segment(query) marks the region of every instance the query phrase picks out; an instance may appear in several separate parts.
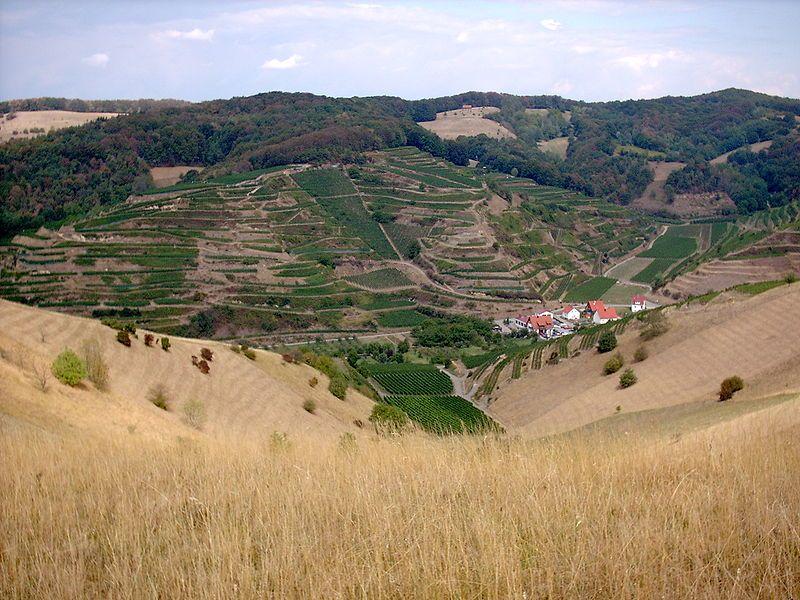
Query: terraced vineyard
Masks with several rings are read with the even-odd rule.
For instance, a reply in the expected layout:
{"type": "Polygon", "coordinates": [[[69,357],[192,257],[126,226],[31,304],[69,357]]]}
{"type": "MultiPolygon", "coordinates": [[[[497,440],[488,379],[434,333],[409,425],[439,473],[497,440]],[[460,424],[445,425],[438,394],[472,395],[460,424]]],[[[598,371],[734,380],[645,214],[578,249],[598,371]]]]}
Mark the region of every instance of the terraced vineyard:
{"type": "MultiPolygon", "coordinates": [[[[247,340],[254,344],[308,339],[320,335],[347,336],[415,326],[424,316],[410,309],[420,306],[444,307],[454,312],[488,315],[511,312],[538,299],[600,297],[610,281],[599,276],[603,269],[656,234],[653,221],[628,209],[562,189],[538,185],[529,180],[457,166],[410,147],[367,153],[364,164],[325,168],[287,166],[235,174],[145,193],[52,231],[27,232],[0,249],[0,297],[74,313],[127,319],[164,333],[247,340]]],[[[695,260],[734,256],[756,243],[759,253],[775,252],[764,242],[770,233],[750,226],[792,227],[798,214],[797,203],[726,223],[673,227],[653,245],[634,279],[648,283],[691,269],[695,260]]]]}

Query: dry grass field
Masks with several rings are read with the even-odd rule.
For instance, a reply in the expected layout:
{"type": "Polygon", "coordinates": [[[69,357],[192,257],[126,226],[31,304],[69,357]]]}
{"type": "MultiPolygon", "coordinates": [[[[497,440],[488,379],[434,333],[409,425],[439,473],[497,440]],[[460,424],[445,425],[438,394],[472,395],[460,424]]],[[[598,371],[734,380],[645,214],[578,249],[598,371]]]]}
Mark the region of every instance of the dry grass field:
{"type": "Polygon", "coordinates": [[[485,117],[485,115],[500,111],[495,107],[476,107],[467,109],[459,109],[437,113],[435,121],[422,122],[418,124],[445,139],[455,139],[460,136],[475,136],[483,134],[496,139],[515,138],[515,134],[502,125],[485,117]]]}
{"type": "MultiPolygon", "coordinates": [[[[748,302],[724,303],[714,342],[729,362],[728,342],[747,339],[753,362],[763,361],[760,345],[771,343],[778,358],[769,364],[775,386],[743,371],[749,386],[731,403],[688,407],[672,415],[645,412],[622,427],[601,426],[534,441],[513,435],[438,438],[417,433],[383,438],[365,427],[348,436],[347,418],[317,398],[323,409],[314,415],[288,410],[307,391],[308,366],[284,364],[279,355],[263,352],[254,364],[219,344],[175,338],[170,353],[135,342],[131,349],[106,340],[111,330],[91,321],[1,302],[0,320],[0,597],[5,598],[604,598],[794,598],[800,594],[800,399],[795,392],[769,398],[775,387],[789,389],[800,360],[786,342],[798,333],[787,329],[755,343],[734,326],[730,306],[754,307],[748,302]],[[45,392],[38,387],[37,368],[66,343],[75,344],[95,337],[111,367],[109,390],[101,392],[88,382],[72,389],[51,379],[45,392]],[[188,426],[175,410],[164,411],[143,400],[141,390],[169,375],[175,394],[202,393],[209,419],[199,430],[188,426]],[[214,349],[212,372],[195,387],[193,371],[182,366],[203,345],[214,349]],[[682,436],[673,436],[672,420],[682,423],[682,436]]],[[[670,363],[675,380],[687,367],[670,359],[671,333],[691,334],[692,318],[655,341],[647,364],[670,363]]],[[[768,312],[796,302],[799,286],[764,293],[768,312]]],[[[593,401],[603,408],[617,401],[614,391],[592,387],[593,401]]],[[[369,401],[349,396],[337,405],[366,409],[369,401]]],[[[680,395],[680,387],[660,381],[668,393],[680,395]]],[[[537,389],[542,382],[526,379],[527,389],[537,389]]],[[[640,385],[649,385],[642,369],[640,385]]]]}
{"type": "Polygon", "coordinates": [[[569,136],[565,136],[538,142],[538,147],[545,152],[551,153],[562,159],[566,158],[568,146],[569,146],[569,136]]]}
{"type": "Polygon", "coordinates": [[[772,140],[765,141],[754,143],[744,147],[735,149],[731,151],[722,154],[710,160],[710,164],[718,164],[727,162],[729,156],[733,153],[743,148],[747,147],[752,152],[757,153],[772,146],[772,140]]]}
{"type": "Polygon", "coordinates": [[[350,389],[344,403],[328,393],[328,378],[307,365],[285,363],[279,354],[258,351],[255,362],[235,353],[225,343],[172,338],[170,352],[165,352],[157,345],[148,348],[143,341],[145,331],[141,330],[129,349],[117,342],[115,331],[93,320],[57,314],[0,300],[0,346],[23,366],[21,376],[0,378],[0,410],[12,411],[25,422],[44,414],[53,420],[65,411],[77,411],[75,427],[96,429],[82,409],[84,401],[110,402],[120,408],[120,429],[135,425],[140,417],[148,421],[154,414],[179,427],[182,407],[188,402],[200,401],[205,415],[204,432],[212,436],[233,436],[243,439],[263,440],[276,431],[334,439],[343,432],[362,433],[352,422],[358,419],[366,422],[373,401],[350,389]],[[109,390],[100,394],[87,383],[84,389],[72,389],[56,384],[54,388],[64,404],[55,403],[49,394],[30,394],[28,389],[35,365],[49,365],[65,346],[78,351],[87,340],[96,340],[109,366],[109,390]],[[210,374],[205,375],[192,365],[192,356],[199,356],[202,346],[214,351],[210,374]],[[170,409],[167,413],[153,406],[147,399],[149,391],[157,385],[164,386],[170,409]],[[318,405],[315,414],[310,414],[301,407],[308,398],[318,405]],[[319,383],[312,388],[308,383],[315,376],[319,383]]]}
{"type": "Polygon", "coordinates": [[[4,430],[0,440],[0,540],[0,595],[5,598],[143,598],[147,597],[236,598],[792,598],[800,595],[800,429],[777,414],[759,415],[759,421],[673,442],[635,436],[584,435],[539,442],[498,439],[437,439],[413,436],[342,443],[292,436],[285,442],[259,444],[177,437],[146,442],[132,434],[99,439],[71,434],[57,436],[41,429],[4,430]]]}
{"type": "Polygon", "coordinates": [[[788,273],[800,273],[800,253],[788,253],[782,256],[777,256],[757,258],[744,258],[737,260],[713,260],[702,264],[692,271],[679,276],[668,284],[667,289],[671,292],[677,292],[684,295],[697,295],[706,293],[710,290],[721,289],[740,284],[780,279],[788,273]]]}
{"type": "Polygon", "coordinates": [[[0,143],[15,139],[29,138],[46,133],[52,130],[81,125],[98,119],[118,116],[119,113],[83,112],[56,110],[44,110],[40,111],[20,111],[13,113],[15,117],[9,120],[6,114],[0,121],[0,143]]]}
{"type": "Polygon", "coordinates": [[[184,166],[175,166],[173,167],[152,167],[150,171],[155,187],[159,188],[163,187],[167,187],[178,183],[183,175],[192,170],[202,171],[204,167],[184,166]]]}

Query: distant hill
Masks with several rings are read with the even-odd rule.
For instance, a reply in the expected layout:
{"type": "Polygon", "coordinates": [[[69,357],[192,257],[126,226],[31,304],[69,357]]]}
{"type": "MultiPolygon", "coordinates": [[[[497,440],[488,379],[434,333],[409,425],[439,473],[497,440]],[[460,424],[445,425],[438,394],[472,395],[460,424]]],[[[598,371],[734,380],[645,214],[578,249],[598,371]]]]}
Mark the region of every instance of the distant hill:
{"type": "Polygon", "coordinates": [[[463,166],[471,159],[490,169],[528,177],[541,184],[559,186],[624,204],[641,195],[653,177],[646,160],[686,161],[700,177],[685,178],[675,171],[665,184],[672,192],[720,190],[730,195],[741,213],[777,205],[796,197],[798,147],[794,140],[795,117],[800,115],[800,101],[739,90],[726,90],[700,96],[588,104],[552,96],[523,96],[474,92],[414,102],[392,97],[338,99],[321,96],[275,92],[246,97],[189,104],[172,101],[74,101],[46,99],[8,103],[6,110],[31,108],[112,110],[134,114],[0,147],[0,230],[13,231],[82,214],[96,206],[115,203],[150,186],[149,168],[190,164],[205,167],[204,178],[295,162],[362,161],[365,151],[412,145],[463,166]],[[500,108],[488,116],[517,137],[498,140],[482,136],[443,140],[415,123],[435,119],[436,113],[460,108],[465,104],[500,108]],[[766,155],[756,159],[734,153],[727,164],[706,168],[707,161],[729,150],[765,140],[775,141],[766,155]],[[566,155],[540,150],[539,142],[567,137],[566,155]]]}

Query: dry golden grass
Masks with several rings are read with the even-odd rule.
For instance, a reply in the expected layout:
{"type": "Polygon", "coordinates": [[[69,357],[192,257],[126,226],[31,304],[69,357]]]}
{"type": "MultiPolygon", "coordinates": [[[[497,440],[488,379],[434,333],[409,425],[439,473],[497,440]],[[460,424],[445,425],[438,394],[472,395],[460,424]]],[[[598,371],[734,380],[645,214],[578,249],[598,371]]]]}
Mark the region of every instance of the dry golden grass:
{"type": "Polygon", "coordinates": [[[17,111],[13,119],[9,120],[7,116],[0,118],[0,143],[15,139],[35,137],[51,131],[74,126],[78,126],[102,118],[111,118],[119,115],[121,113],[101,112],[83,112],[56,110],[42,110],[40,111],[17,111]],[[45,132],[31,132],[32,129],[43,129],[45,132]]]}
{"type": "Polygon", "coordinates": [[[499,439],[440,439],[361,440],[349,447],[290,437],[289,445],[193,440],[140,445],[134,437],[103,441],[61,438],[32,431],[6,431],[0,438],[0,541],[0,596],[7,598],[147,597],[460,598],[580,597],[585,598],[788,598],[800,595],[800,432],[796,429],[778,435],[697,439],[670,445],[641,439],[575,437],[537,443],[499,439]]]}

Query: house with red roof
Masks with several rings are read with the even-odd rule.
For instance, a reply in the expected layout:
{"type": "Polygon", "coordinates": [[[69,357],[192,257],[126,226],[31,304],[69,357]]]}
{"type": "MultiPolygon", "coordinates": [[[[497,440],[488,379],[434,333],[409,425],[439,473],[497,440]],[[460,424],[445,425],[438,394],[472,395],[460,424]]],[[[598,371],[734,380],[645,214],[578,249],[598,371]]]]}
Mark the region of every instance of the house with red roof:
{"type": "Polygon", "coordinates": [[[545,312],[528,316],[520,315],[511,320],[516,326],[534,331],[541,337],[546,338],[552,337],[553,331],[553,314],[546,310],[545,312]]]}
{"type": "Polygon", "coordinates": [[[633,295],[631,301],[631,305],[630,307],[632,312],[638,312],[646,309],[646,297],[643,295],[633,295]]]}
{"type": "Polygon", "coordinates": [[[593,323],[598,324],[604,324],[610,321],[617,320],[621,318],[617,313],[615,308],[611,307],[607,307],[604,306],[600,307],[593,313],[592,318],[593,323]]]}

